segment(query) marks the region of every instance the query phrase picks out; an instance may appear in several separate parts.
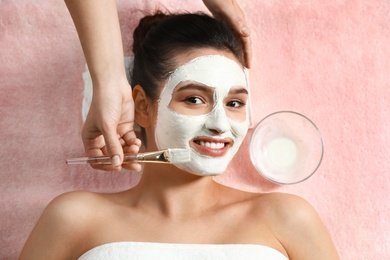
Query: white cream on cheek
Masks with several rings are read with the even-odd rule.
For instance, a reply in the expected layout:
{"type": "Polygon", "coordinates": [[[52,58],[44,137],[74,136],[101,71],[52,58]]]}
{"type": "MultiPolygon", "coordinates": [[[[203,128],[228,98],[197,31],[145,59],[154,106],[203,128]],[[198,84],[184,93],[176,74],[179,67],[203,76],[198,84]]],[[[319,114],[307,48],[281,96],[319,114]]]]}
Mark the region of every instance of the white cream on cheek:
{"type": "Polygon", "coordinates": [[[223,173],[239,147],[246,134],[248,127],[248,120],[241,122],[235,121],[227,117],[224,106],[223,101],[233,86],[247,86],[247,81],[242,68],[234,61],[224,56],[216,55],[209,56],[201,56],[177,68],[169,78],[161,93],[159,103],[155,134],[156,143],[159,149],[176,148],[186,148],[190,149],[189,141],[198,136],[207,136],[215,138],[231,138],[234,143],[225,156],[219,157],[212,157],[201,155],[191,148],[191,162],[175,165],[180,168],[199,175],[214,175],[223,173]],[[214,88],[214,106],[212,111],[208,114],[197,116],[182,115],[169,108],[169,106],[175,87],[183,81],[194,81],[214,88]],[[210,129],[218,129],[222,134],[213,134],[210,129]]]}

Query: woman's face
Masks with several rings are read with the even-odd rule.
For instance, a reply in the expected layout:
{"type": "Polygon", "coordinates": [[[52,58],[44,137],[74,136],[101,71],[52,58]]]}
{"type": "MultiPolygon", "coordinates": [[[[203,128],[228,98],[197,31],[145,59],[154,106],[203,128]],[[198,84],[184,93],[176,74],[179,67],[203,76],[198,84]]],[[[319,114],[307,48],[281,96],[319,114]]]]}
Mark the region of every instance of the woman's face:
{"type": "Polygon", "coordinates": [[[247,108],[246,104],[248,99],[247,80],[243,68],[235,61],[234,56],[221,51],[211,55],[199,55],[175,69],[169,77],[162,90],[159,98],[155,131],[155,140],[158,148],[162,150],[169,148],[186,148],[191,150],[191,160],[186,163],[175,164],[179,168],[198,175],[217,175],[223,173],[240,146],[247,132],[248,127],[247,108]]]}

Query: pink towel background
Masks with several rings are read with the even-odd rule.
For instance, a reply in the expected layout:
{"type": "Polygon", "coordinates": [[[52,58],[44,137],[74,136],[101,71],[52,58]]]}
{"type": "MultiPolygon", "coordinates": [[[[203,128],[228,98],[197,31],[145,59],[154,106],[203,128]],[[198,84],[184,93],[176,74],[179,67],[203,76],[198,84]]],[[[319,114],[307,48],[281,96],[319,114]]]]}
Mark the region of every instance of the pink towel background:
{"type": "MultiPolygon", "coordinates": [[[[390,206],[389,202],[390,140],[390,4],[389,0],[311,1],[265,1],[240,1],[252,30],[254,55],[251,77],[254,123],[270,113],[280,110],[291,110],[305,114],[315,122],[323,134],[325,149],[324,160],[317,173],[305,182],[290,186],[273,185],[260,176],[249,161],[247,148],[249,136],[228,173],[218,179],[221,183],[246,190],[263,192],[280,191],[298,194],[312,203],[328,227],[342,259],[390,259],[390,206]]],[[[48,202],[56,196],[67,191],[83,189],[94,191],[111,192],[129,188],[137,182],[139,175],[130,172],[110,173],[94,171],[86,166],[66,166],[65,158],[84,155],[80,134],[82,126],[81,109],[85,63],[76,32],[64,2],[55,0],[42,1],[24,0],[17,1],[1,0],[0,5],[0,197],[0,259],[16,259],[29,233],[48,202]]],[[[137,10],[153,10],[160,4],[156,1],[130,1],[120,0],[119,7],[126,52],[130,56],[131,32],[143,13],[137,10]]],[[[191,11],[206,9],[201,1],[165,0],[160,3],[171,11],[179,6],[191,11]]]]}

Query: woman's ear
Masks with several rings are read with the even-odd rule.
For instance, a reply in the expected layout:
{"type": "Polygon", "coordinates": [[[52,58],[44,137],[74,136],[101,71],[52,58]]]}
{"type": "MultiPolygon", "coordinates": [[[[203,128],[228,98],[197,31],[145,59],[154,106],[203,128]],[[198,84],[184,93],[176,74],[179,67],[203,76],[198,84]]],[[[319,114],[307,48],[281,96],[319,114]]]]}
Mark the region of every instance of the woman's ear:
{"type": "Polygon", "coordinates": [[[141,127],[145,128],[150,126],[151,124],[151,109],[152,103],[150,99],[146,96],[146,94],[144,90],[140,85],[136,85],[133,89],[132,94],[134,102],[135,110],[134,114],[135,116],[135,120],[141,127]]]}

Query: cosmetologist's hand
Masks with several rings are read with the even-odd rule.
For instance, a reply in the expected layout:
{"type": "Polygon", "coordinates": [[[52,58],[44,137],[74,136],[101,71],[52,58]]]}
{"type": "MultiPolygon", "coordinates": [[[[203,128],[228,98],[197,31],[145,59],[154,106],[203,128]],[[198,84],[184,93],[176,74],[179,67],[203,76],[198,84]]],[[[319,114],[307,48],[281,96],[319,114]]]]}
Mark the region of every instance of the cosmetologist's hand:
{"type": "Polygon", "coordinates": [[[123,167],[127,169],[140,171],[142,166],[138,163],[126,164],[121,165],[123,160],[124,154],[133,154],[138,153],[141,142],[136,136],[134,130],[134,105],[131,88],[126,79],[124,79],[118,84],[105,84],[103,88],[95,87],[93,95],[92,104],[82,131],[82,137],[86,154],[87,156],[91,157],[109,155],[112,159],[112,165],[106,165],[92,164],[91,166],[96,169],[112,171],[118,171],[123,167]]]}
{"type": "MultiPolygon", "coordinates": [[[[132,91],[126,78],[122,41],[117,9],[115,0],[64,0],[73,19],[88,66],[93,84],[93,94],[92,103],[82,133],[82,138],[86,155],[91,157],[107,155],[112,158],[112,165],[92,165],[93,168],[105,170],[121,170],[124,153],[137,153],[141,144],[140,140],[136,138],[134,131],[134,104],[132,96],[132,91]]],[[[137,163],[123,165],[126,169],[141,170],[141,165],[137,163]]]]}
{"type": "Polygon", "coordinates": [[[250,68],[251,63],[252,51],[250,33],[250,31],[243,12],[235,0],[203,0],[204,3],[213,15],[216,18],[220,20],[224,20],[228,22],[241,37],[241,39],[244,45],[246,67],[250,68]]]}

